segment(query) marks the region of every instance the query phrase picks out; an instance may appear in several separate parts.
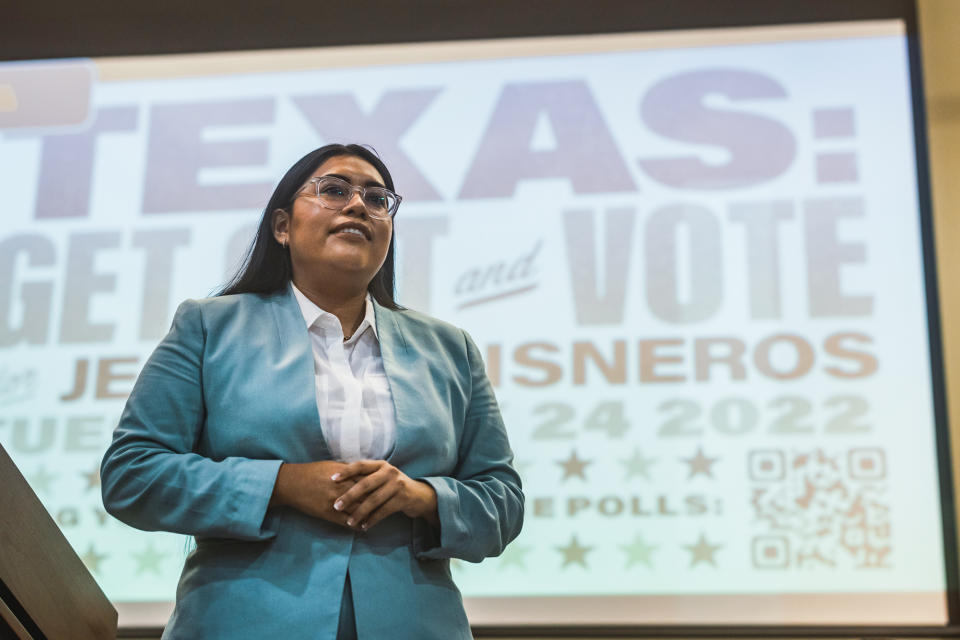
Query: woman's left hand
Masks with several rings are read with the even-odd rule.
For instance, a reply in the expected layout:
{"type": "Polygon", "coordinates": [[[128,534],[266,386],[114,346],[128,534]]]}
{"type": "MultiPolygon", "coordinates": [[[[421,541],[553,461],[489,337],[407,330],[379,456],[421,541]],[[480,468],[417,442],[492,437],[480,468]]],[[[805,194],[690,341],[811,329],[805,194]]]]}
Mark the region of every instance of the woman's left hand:
{"type": "Polygon", "coordinates": [[[401,512],[411,518],[422,517],[432,524],[439,524],[437,509],[437,497],[433,488],[425,482],[413,480],[397,468],[384,460],[362,460],[349,464],[331,478],[337,483],[353,479],[357,482],[334,502],[334,509],[349,514],[348,526],[365,531],[393,513],[401,512]]]}

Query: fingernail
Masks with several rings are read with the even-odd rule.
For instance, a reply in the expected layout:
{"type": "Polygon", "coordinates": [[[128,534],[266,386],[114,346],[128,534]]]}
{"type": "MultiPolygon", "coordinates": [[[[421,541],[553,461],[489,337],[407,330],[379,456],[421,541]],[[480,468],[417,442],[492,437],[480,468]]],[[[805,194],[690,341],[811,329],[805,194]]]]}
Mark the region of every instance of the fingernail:
{"type": "Polygon", "coordinates": [[[364,531],[368,529],[368,522],[367,524],[366,522],[361,525],[361,529],[365,530],[364,531]]]}
{"type": "Polygon", "coordinates": [[[349,526],[353,526],[354,522],[353,518],[351,518],[347,520],[347,525],[349,526]]]}
{"type": "Polygon", "coordinates": [[[339,480],[341,476],[340,473],[336,473],[331,476],[331,480],[333,481],[337,481],[339,480]]]}
{"type": "Polygon", "coordinates": [[[339,500],[335,502],[333,506],[335,510],[340,511],[341,511],[343,507],[343,503],[342,500],[339,500]]]}

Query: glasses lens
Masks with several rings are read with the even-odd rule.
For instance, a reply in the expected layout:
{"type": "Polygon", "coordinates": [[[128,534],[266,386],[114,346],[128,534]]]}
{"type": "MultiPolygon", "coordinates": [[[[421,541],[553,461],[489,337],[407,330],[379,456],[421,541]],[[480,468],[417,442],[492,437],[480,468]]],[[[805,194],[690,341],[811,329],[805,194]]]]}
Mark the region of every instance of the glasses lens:
{"type": "Polygon", "coordinates": [[[395,195],[387,189],[374,187],[370,187],[365,190],[364,199],[365,204],[369,211],[378,215],[386,215],[393,210],[396,199],[395,195]]]}
{"type": "Polygon", "coordinates": [[[333,208],[338,208],[343,206],[348,202],[352,195],[352,186],[339,178],[325,177],[317,180],[317,192],[319,197],[324,204],[333,208]]]}

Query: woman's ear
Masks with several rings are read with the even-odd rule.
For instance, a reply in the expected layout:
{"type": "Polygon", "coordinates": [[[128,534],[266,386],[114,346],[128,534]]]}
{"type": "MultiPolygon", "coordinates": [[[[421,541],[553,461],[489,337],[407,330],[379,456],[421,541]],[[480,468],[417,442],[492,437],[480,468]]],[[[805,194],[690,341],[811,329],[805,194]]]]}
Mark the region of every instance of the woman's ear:
{"type": "Polygon", "coordinates": [[[274,238],[280,245],[287,246],[289,243],[289,229],[290,215],[286,210],[280,209],[274,209],[272,216],[271,225],[274,238]]]}

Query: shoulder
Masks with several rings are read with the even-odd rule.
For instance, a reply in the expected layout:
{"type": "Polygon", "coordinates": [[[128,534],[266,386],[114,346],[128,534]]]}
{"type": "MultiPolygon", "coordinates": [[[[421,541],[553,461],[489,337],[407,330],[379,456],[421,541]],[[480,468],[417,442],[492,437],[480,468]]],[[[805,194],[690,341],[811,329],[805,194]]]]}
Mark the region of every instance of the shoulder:
{"type": "Polygon", "coordinates": [[[415,348],[442,348],[443,351],[464,354],[473,343],[465,330],[453,324],[412,309],[392,310],[382,307],[378,307],[378,330],[381,328],[379,324],[381,318],[389,322],[395,322],[397,329],[406,343],[415,348]]]}
{"type": "Polygon", "coordinates": [[[429,331],[442,334],[457,335],[462,335],[464,330],[450,323],[418,311],[412,309],[390,310],[383,308],[384,311],[395,319],[400,327],[409,329],[429,331]]]}
{"type": "Polygon", "coordinates": [[[181,319],[187,321],[198,322],[205,328],[213,326],[221,326],[225,323],[230,323],[245,319],[256,319],[259,315],[258,311],[263,311],[271,305],[278,303],[282,293],[267,294],[243,293],[205,298],[184,300],[179,306],[176,313],[174,323],[181,319]]]}
{"type": "Polygon", "coordinates": [[[269,294],[251,293],[246,293],[226,295],[196,299],[188,299],[182,304],[194,304],[205,314],[210,313],[226,313],[249,307],[263,306],[275,303],[283,296],[283,291],[269,294]]]}

